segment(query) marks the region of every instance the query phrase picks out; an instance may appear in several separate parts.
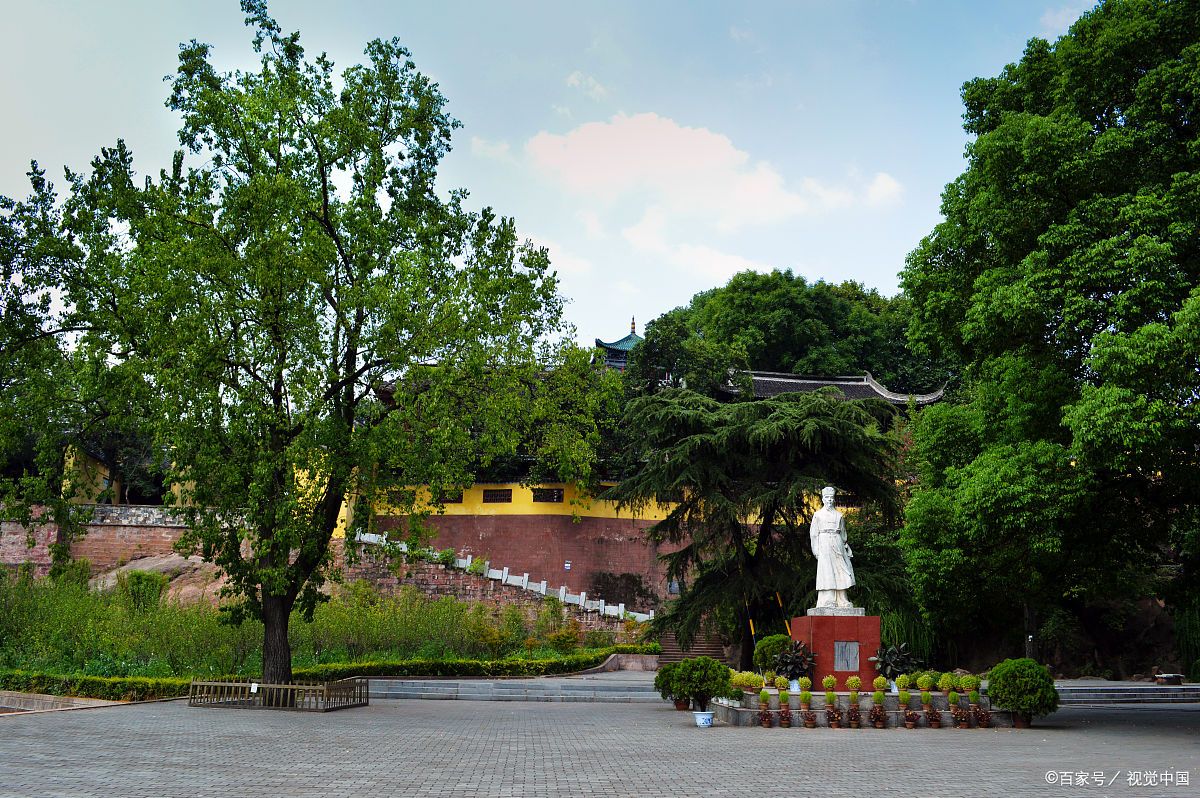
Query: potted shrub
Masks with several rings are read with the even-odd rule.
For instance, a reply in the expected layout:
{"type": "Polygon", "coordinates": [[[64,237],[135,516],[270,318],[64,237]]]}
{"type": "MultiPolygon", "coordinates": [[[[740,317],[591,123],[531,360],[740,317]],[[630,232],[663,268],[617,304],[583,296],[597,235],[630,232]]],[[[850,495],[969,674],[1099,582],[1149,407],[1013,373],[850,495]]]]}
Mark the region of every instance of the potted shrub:
{"type": "Polygon", "coordinates": [[[952,673],[948,672],[941,675],[937,682],[939,691],[946,693],[948,693],[956,688],[958,683],[956,675],[952,673]]]}
{"type": "Polygon", "coordinates": [[[975,719],[976,728],[990,728],[992,720],[992,712],[977,705],[972,708],[975,719]]]}
{"type": "Polygon", "coordinates": [[[778,670],[777,665],[778,656],[792,647],[793,642],[789,636],[785,634],[768,635],[761,639],[755,646],[752,658],[753,664],[758,671],[765,674],[773,669],[778,670]]]}
{"type": "Polygon", "coordinates": [[[906,642],[897,646],[893,645],[879,648],[874,656],[868,659],[875,664],[875,669],[887,680],[893,680],[901,674],[914,671],[922,667],[922,663],[913,653],[908,650],[906,642]]]}
{"type": "Polygon", "coordinates": [[[926,710],[927,721],[930,728],[936,729],[941,727],[941,717],[939,711],[931,707],[930,709],[926,710]]]}
{"type": "Polygon", "coordinates": [[[969,711],[958,703],[951,704],[950,711],[955,723],[956,727],[960,729],[964,729],[969,728],[969,721],[970,715],[969,711]]]}
{"type": "Polygon", "coordinates": [[[810,710],[802,711],[801,715],[805,728],[815,728],[816,724],[816,713],[810,710]]]}
{"type": "Polygon", "coordinates": [[[812,696],[811,692],[807,690],[802,690],[799,696],[799,699],[801,710],[806,711],[810,709],[812,696]]]}
{"type": "Polygon", "coordinates": [[[677,671],[680,663],[668,663],[661,666],[655,676],[654,686],[664,700],[673,701],[676,709],[682,711],[690,708],[690,702],[679,690],[677,679],[677,671]]]}
{"type": "Polygon", "coordinates": [[[988,693],[994,706],[1012,710],[1015,728],[1028,728],[1034,717],[1050,714],[1058,708],[1059,698],[1052,676],[1047,668],[1028,658],[1006,659],[992,668],[988,676],[988,693]]]}
{"type": "Polygon", "coordinates": [[[907,674],[901,674],[895,677],[895,685],[899,691],[907,690],[912,684],[912,677],[907,674]]]}
{"type": "Polygon", "coordinates": [[[772,712],[766,709],[761,709],[759,712],[759,720],[763,728],[771,728],[772,724],[772,712]]]}
{"type": "Polygon", "coordinates": [[[790,710],[790,692],[785,688],[781,688],[778,692],[779,707],[781,711],[786,708],[790,710]]]}
{"type": "MultiPolygon", "coordinates": [[[[922,692],[923,695],[928,693],[932,688],[935,682],[930,674],[923,674],[917,678],[916,682],[917,686],[922,692]]],[[[928,703],[923,700],[923,703],[928,703]]]]}
{"type": "Polygon", "coordinates": [[[936,671],[932,671],[928,674],[931,680],[931,685],[929,689],[935,692],[939,692],[940,688],[939,684],[942,677],[941,673],[936,671]]]}
{"type": "Polygon", "coordinates": [[[826,718],[830,728],[839,728],[842,720],[842,710],[835,704],[827,704],[826,711],[826,718]]]}
{"type": "Polygon", "coordinates": [[[906,689],[900,689],[898,695],[899,709],[903,711],[908,708],[911,700],[911,693],[906,689]]]}
{"type": "Polygon", "coordinates": [[[951,710],[960,704],[960,697],[956,690],[950,689],[947,695],[948,705],[951,710]]]}
{"type": "Polygon", "coordinates": [[[968,696],[968,701],[971,708],[973,709],[977,708],[980,702],[980,693],[976,690],[971,690],[968,696]]]}
{"type": "Polygon", "coordinates": [[[783,703],[781,698],[781,707],[779,713],[779,724],[781,728],[791,728],[792,716],[790,708],[785,704],[783,703]]]}
{"type": "Polygon", "coordinates": [[[698,657],[683,660],[675,671],[676,675],[678,694],[690,700],[694,707],[693,713],[697,727],[711,727],[713,715],[708,709],[709,703],[714,696],[728,695],[731,691],[729,668],[716,660],[708,657],[698,657]]]}
{"type": "Polygon", "coordinates": [[[861,725],[861,709],[857,702],[854,702],[849,705],[847,712],[847,719],[850,729],[858,729],[861,725]]]}
{"type": "Polygon", "coordinates": [[[822,679],[822,684],[827,692],[835,690],[837,685],[837,678],[831,674],[822,679]]]}
{"type": "Polygon", "coordinates": [[[846,686],[849,692],[849,702],[851,706],[857,705],[859,697],[858,692],[861,687],[861,678],[856,675],[846,678],[846,686]]]}
{"type": "Polygon", "coordinates": [[[888,680],[882,676],[877,676],[873,681],[873,686],[875,691],[883,691],[888,689],[888,680]]]}
{"type": "Polygon", "coordinates": [[[770,695],[768,689],[762,688],[759,693],[759,704],[760,710],[768,710],[770,695]]]}
{"type": "Polygon", "coordinates": [[[932,699],[931,694],[928,690],[923,690],[920,695],[920,699],[923,711],[928,712],[932,709],[932,699]]]}
{"type": "Polygon", "coordinates": [[[756,693],[764,687],[765,681],[762,675],[752,672],[747,671],[743,673],[743,689],[747,692],[756,693]]]}
{"type": "Polygon", "coordinates": [[[906,729],[914,729],[919,721],[919,713],[912,708],[906,707],[903,711],[904,724],[906,729]]]}
{"type": "Polygon", "coordinates": [[[776,672],[773,670],[767,670],[764,674],[764,684],[769,687],[775,686],[774,685],[776,677],[776,672]]]}
{"type": "Polygon", "coordinates": [[[803,687],[798,683],[801,678],[811,676],[815,663],[815,656],[803,642],[793,642],[790,646],[784,649],[777,655],[774,663],[777,673],[790,681],[790,686],[793,691],[811,688],[811,678],[808,687],[803,687]]]}
{"type": "Polygon", "coordinates": [[[778,690],[782,691],[788,689],[790,685],[790,681],[786,678],[782,676],[776,676],[773,681],[773,686],[778,690]]]}
{"type": "MultiPolygon", "coordinates": [[[[882,689],[877,689],[872,696],[873,705],[870,714],[870,719],[877,729],[884,728],[886,717],[886,712],[884,706],[885,695],[882,689]]],[[[884,677],[877,677],[878,680],[884,677]]]]}
{"type": "Polygon", "coordinates": [[[837,702],[837,698],[835,693],[831,690],[827,690],[825,694],[825,702],[827,707],[834,706],[837,702]]]}

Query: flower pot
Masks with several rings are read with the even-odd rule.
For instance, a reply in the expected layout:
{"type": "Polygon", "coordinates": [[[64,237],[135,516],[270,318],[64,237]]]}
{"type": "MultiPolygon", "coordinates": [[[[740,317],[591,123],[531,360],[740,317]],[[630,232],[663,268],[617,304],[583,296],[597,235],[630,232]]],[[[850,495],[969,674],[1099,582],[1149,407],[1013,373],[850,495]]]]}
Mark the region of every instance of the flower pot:
{"type": "Polygon", "coordinates": [[[1013,728],[1018,729],[1029,729],[1031,725],[1031,718],[1027,713],[1015,712],[1012,714],[1013,722],[1013,728]]]}
{"type": "Polygon", "coordinates": [[[836,721],[831,721],[829,725],[830,729],[835,729],[840,728],[840,724],[836,721]]]}
{"type": "Polygon", "coordinates": [[[710,711],[705,712],[695,711],[691,714],[693,714],[696,726],[702,728],[711,728],[713,725],[713,719],[714,713],[710,711]]]}
{"type": "Polygon", "coordinates": [[[936,720],[929,720],[929,727],[935,729],[940,729],[941,725],[940,721],[936,720]]]}
{"type": "Polygon", "coordinates": [[[780,721],[780,728],[790,728],[792,724],[790,720],[785,720],[781,718],[780,721]]]}
{"type": "Polygon", "coordinates": [[[801,711],[808,711],[812,708],[810,702],[801,702],[800,707],[801,711]]]}
{"type": "Polygon", "coordinates": [[[685,711],[690,709],[690,701],[686,699],[675,699],[674,702],[675,709],[678,711],[685,711]]]}
{"type": "Polygon", "coordinates": [[[771,723],[770,719],[765,719],[761,721],[761,724],[763,728],[771,728],[771,723]]]}
{"type": "Polygon", "coordinates": [[[850,721],[848,726],[852,729],[856,729],[860,728],[860,724],[861,725],[859,721],[850,721]]]}
{"type": "Polygon", "coordinates": [[[805,728],[807,728],[812,729],[816,727],[816,725],[815,721],[806,721],[804,724],[805,728]]]}
{"type": "Polygon", "coordinates": [[[915,722],[911,721],[905,721],[904,724],[906,729],[914,729],[915,727],[915,722]]]}
{"type": "Polygon", "coordinates": [[[921,705],[923,713],[924,712],[929,712],[932,708],[932,704],[923,704],[921,705]]]}
{"type": "Polygon", "coordinates": [[[885,727],[885,722],[881,721],[875,721],[873,726],[877,729],[884,729],[885,727]]]}

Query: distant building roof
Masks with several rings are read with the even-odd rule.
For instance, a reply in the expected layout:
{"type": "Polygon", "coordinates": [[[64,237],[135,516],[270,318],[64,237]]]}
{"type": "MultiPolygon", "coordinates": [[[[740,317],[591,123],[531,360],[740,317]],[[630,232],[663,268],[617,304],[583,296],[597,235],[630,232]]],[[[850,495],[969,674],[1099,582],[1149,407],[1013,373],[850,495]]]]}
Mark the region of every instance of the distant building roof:
{"type": "Polygon", "coordinates": [[[870,374],[828,377],[773,372],[751,371],[755,398],[767,398],[787,393],[813,391],[826,387],[836,387],[849,399],[879,398],[894,405],[907,406],[910,401],[919,406],[935,403],[943,397],[944,388],[928,394],[905,394],[892,391],[879,383],[870,374]]]}
{"type": "Polygon", "coordinates": [[[605,350],[605,365],[611,368],[616,368],[623,371],[627,364],[629,353],[635,345],[645,339],[636,334],[636,320],[631,318],[630,333],[624,337],[614,342],[605,342],[598,338],[594,339],[596,346],[605,350]]]}

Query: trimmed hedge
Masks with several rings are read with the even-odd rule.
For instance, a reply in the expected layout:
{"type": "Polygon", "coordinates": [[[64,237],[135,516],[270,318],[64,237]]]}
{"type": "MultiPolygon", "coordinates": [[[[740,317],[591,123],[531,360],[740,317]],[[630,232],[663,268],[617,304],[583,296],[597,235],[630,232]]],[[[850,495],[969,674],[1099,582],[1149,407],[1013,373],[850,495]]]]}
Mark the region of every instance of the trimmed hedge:
{"type": "MultiPolygon", "coordinates": [[[[293,678],[304,681],[329,681],[357,676],[390,677],[490,678],[495,677],[527,677],[573,672],[597,666],[613,653],[636,654],[658,654],[662,648],[656,643],[645,645],[622,645],[553,659],[443,660],[414,659],[410,660],[327,664],[293,670],[293,678]]],[[[0,689],[14,691],[126,701],[150,700],[188,695],[191,677],[144,678],[140,677],[100,677],[71,674],[52,674],[13,670],[0,670],[0,689]]],[[[217,677],[205,676],[207,680],[225,680],[245,681],[245,677],[217,677]]]]}
{"type": "Polygon", "coordinates": [[[325,664],[293,671],[294,678],[316,681],[334,680],[358,676],[401,678],[423,677],[450,678],[528,677],[575,672],[601,665],[611,654],[661,654],[661,646],[655,643],[646,645],[623,645],[551,659],[517,659],[473,660],[457,659],[431,660],[423,659],[325,664]]]}
{"type": "Polygon", "coordinates": [[[149,700],[187,695],[191,679],[178,677],[158,678],[130,677],[101,677],[70,674],[55,674],[37,673],[18,670],[0,670],[0,689],[22,692],[93,698],[116,701],[128,701],[149,700]]]}

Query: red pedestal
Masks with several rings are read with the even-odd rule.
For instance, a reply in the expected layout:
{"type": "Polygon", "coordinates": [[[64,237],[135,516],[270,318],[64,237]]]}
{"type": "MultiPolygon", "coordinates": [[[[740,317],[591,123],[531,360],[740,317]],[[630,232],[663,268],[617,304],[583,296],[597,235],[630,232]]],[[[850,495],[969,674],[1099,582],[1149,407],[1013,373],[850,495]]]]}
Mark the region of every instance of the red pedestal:
{"type": "Polygon", "coordinates": [[[806,644],[816,655],[813,691],[821,690],[821,679],[831,673],[837,677],[837,690],[846,691],[845,678],[858,674],[862,681],[861,691],[871,692],[871,683],[877,674],[869,658],[875,655],[881,643],[880,616],[805,616],[794,617],[791,621],[791,638],[806,644]],[[837,643],[858,643],[858,669],[837,669],[835,653],[837,643]]]}

